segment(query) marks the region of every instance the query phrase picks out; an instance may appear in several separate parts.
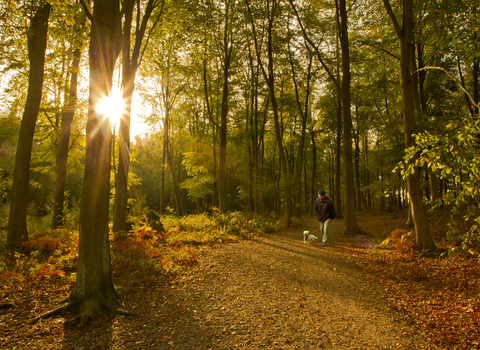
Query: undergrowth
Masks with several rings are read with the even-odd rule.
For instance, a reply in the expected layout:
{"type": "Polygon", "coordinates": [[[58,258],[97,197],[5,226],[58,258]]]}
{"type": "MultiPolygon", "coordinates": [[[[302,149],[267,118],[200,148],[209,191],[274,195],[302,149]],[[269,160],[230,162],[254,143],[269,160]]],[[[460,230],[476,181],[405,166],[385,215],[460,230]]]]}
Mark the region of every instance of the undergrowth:
{"type": "MultiPolygon", "coordinates": [[[[237,212],[226,214],[214,212],[212,216],[204,214],[179,217],[171,215],[163,216],[161,221],[164,227],[164,232],[157,232],[147,226],[148,222],[143,222],[144,226],[136,227],[125,236],[116,237],[110,234],[112,264],[113,270],[120,274],[126,271],[142,271],[161,274],[170,274],[178,272],[182,265],[195,263],[197,254],[201,253],[207,244],[226,242],[273,231],[278,228],[279,224],[274,217],[248,215],[237,212]]],[[[5,250],[6,230],[0,231],[0,240],[3,245],[0,249],[0,282],[3,291],[34,281],[47,281],[72,285],[75,281],[78,255],[78,231],[66,229],[47,230],[43,227],[36,232],[30,233],[30,240],[24,243],[21,253],[10,253],[5,250]]]]}

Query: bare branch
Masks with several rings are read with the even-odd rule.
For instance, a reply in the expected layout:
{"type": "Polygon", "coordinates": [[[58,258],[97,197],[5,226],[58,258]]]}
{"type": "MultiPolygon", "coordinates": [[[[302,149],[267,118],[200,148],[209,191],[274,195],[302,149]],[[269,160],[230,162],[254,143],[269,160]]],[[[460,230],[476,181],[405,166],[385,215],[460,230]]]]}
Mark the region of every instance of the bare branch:
{"type": "Polygon", "coordinates": [[[93,21],[93,15],[91,14],[89,9],[87,5],[84,1],[85,0],[79,0],[80,3],[86,15],[92,23],[93,21]]]}

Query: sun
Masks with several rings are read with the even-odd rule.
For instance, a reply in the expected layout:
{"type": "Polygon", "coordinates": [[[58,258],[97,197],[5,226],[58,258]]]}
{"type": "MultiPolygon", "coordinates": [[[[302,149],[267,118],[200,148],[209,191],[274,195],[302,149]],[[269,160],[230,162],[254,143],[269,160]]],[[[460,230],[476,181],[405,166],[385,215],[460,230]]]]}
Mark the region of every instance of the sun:
{"type": "Polygon", "coordinates": [[[125,112],[125,108],[124,101],[119,91],[112,91],[109,96],[105,96],[100,99],[96,105],[95,110],[96,112],[109,118],[112,124],[118,126],[122,116],[125,112]]]}

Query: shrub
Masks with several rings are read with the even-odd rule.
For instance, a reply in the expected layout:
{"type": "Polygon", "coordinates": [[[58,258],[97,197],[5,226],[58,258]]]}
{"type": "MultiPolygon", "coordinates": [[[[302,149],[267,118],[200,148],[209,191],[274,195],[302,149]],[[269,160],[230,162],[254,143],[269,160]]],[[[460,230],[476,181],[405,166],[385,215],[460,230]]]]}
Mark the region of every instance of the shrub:
{"type": "Polygon", "coordinates": [[[391,233],[391,236],[384,240],[380,245],[380,247],[393,247],[402,254],[406,254],[409,260],[412,260],[414,256],[416,248],[415,237],[415,231],[411,231],[396,229],[391,233]]]}
{"type": "Polygon", "coordinates": [[[402,164],[397,166],[397,170],[407,164],[407,168],[401,172],[406,177],[414,173],[415,167],[421,167],[425,165],[434,173],[448,183],[453,184],[445,194],[436,202],[429,201],[433,208],[445,204],[451,208],[452,219],[449,223],[448,238],[461,246],[464,251],[480,252],[480,159],[478,155],[480,128],[480,119],[473,119],[469,116],[462,116],[457,122],[438,126],[443,128],[442,133],[433,134],[426,132],[416,135],[416,147],[408,148],[402,164]],[[414,164],[409,164],[410,159],[416,159],[414,164]]]}
{"type": "Polygon", "coordinates": [[[62,242],[54,238],[50,238],[42,236],[25,242],[24,241],[23,248],[24,253],[30,253],[34,251],[38,251],[42,253],[49,254],[54,252],[57,250],[62,250],[64,246],[62,242]]]}
{"type": "Polygon", "coordinates": [[[24,279],[22,274],[16,272],[10,271],[0,274],[0,283],[1,283],[10,287],[11,287],[18,283],[23,281],[24,279]]]}

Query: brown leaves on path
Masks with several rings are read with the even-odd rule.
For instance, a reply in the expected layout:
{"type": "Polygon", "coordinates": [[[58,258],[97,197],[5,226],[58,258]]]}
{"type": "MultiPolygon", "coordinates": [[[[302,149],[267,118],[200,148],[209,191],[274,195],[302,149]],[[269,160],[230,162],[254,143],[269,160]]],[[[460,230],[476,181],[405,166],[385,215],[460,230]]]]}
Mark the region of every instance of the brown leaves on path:
{"type": "Polygon", "coordinates": [[[401,224],[385,216],[358,216],[360,227],[373,235],[358,239],[333,234],[330,246],[324,247],[317,243],[309,245],[303,244],[303,229],[317,229],[315,219],[305,221],[306,226],[290,228],[288,232],[233,244],[212,246],[205,250],[192,265],[181,269],[179,274],[168,277],[153,272],[125,268],[114,270],[114,284],[122,286],[120,302],[122,307],[138,312],[138,316],[130,317],[106,314],[95,318],[82,330],[75,326],[64,325],[64,321],[76,316],[69,313],[43,320],[34,326],[27,324],[31,319],[55,307],[68,296],[72,286],[65,279],[53,274],[41,279],[12,277],[16,283],[0,285],[1,303],[13,304],[13,307],[0,308],[0,349],[72,349],[197,349],[258,348],[289,349],[333,349],[340,344],[355,344],[357,349],[366,349],[376,341],[368,338],[356,343],[352,337],[365,337],[366,330],[379,324],[378,317],[389,327],[380,329],[394,340],[397,332],[400,339],[410,340],[410,349],[423,349],[414,333],[423,332],[423,338],[440,349],[480,349],[480,297],[480,271],[477,259],[462,257],[439,259],[408,256],[393,249],[376,249],[373,234],[383,239],[401,224]],[[308,262],[312,257],[331,269],[321,273],[323,280],[319,283],[308,262]],[[342,312],[328,312],[328,308],[347,310],[342,301],[351,303],[359,313],[349,318],[342,312]],[[374,302],[379,290],[392,316],[385,316],[385,307],[374,302]],[[354,295],[371,296],[370,305],[355,299],[354,295]],[[356,283],[358,273],[364,280],[359,292],[356,283]],[[311,324],[326,317],[332,317],[329,323],[311,324]],[[317,302],[328,297],[329,301],[323,306],[317,302]],[[332,299],[332,290],[342,293],[332,299]],[[340,263],[347,258],[356,264],[340,263]],[[319,296],[313,291],[329,290],[319,296]],[[349,265],[361,267],[353,269],[349,265]]]}
{"type": "MultiPolygon", "coordinates": [[[[415,255],[412,258],[408,252],[401,253],[395,249],[365,249],[356,244],[345,243],[341,250],[359,265],[366,274],[381,287],[382,297],[388,304],[391,309],[401,312],[404,318],[425,334],[427,339],[442,349],[480,349],[480,266],[478,257],[466,256],[459,256],[444,258],[428,258],[415,255]]],[[[363,217],[359,216],[359,224],[364,227],[372,227],[376,230],[383,228],[386,222],[390,221],[387,216],[373,216],[363,217]]],[[[377,232],[378,236],[385,238],[385,232],[377,232]]],[[[376,233],[370,229],[369,233],[376,233]]]]}

